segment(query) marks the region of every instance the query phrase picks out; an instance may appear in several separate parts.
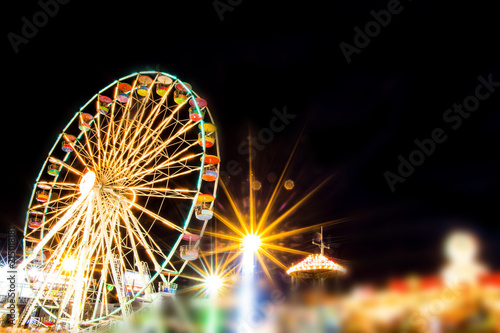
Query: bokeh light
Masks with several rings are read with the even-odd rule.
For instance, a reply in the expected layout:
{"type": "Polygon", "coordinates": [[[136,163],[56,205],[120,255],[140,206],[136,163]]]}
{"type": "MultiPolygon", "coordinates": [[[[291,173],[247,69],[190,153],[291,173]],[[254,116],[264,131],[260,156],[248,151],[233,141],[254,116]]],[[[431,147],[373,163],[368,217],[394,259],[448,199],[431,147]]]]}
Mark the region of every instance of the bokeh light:
{"type": "Polygon", "coordinates": [[[285,189],[289,190],[293,189],[294,185],[294,182],[293,181],[289,179],[290,180],[285,181],[284,185],[285,189]]]}
{"type": "Polygon", "coordinates": [[[267,180],[272,183],[276,181],[277,179],[277,175],[274,173],[272,172],[267,175],[267,180]]]}
{"type": "Polygon", "coordinates": [[[72,257],[68,257],[64,259],[62,263],[63,269],[64,271],[69,272],[75,270],[77,266],[78,262],[78,261],[76,258],[72,257]]]}
{"type": "Polygon", "coordinates": [[[260,190],[262,186],[262,183],[259,181],[253,181],[252,184],[252,189],[255,190],[260,190]]]}

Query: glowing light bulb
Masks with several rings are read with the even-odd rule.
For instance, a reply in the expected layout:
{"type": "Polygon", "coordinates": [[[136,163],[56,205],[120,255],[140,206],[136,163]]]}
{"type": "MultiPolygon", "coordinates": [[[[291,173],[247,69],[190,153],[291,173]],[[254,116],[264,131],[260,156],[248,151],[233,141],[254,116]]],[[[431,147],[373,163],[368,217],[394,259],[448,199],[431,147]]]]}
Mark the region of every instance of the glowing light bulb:
{"type": "Polygon", "coordinates": [[[260,237],[254,234],[249,234],[243,238],[243,247],[244,251],[249,252],[253,252],[257,251],[260,247],[261,243],[261,241],[260,237]]]}
{"type": "Polygon", "coordinates": [[[78,260],[75,258],[71,257],[67,257],[67,258],[63,260],[62,266],[64,271],[72,271],[77,268],[78,260]]]}
{"type": "Polygon", "coordinates": [[[82,194],[87,194],[93,188],[95,183],[96,177],[95,173],[91,171],[90,171],[85,174],[81,180],[79,186],[81,195],[82,194]]]}
{"type": "Polygon", "coordinates": [[[216,295],[223,285],[223,280],[220,276],[216,275],[211,275],[206,278],[205,282],[205,286],[209,295],[216,295]]]}

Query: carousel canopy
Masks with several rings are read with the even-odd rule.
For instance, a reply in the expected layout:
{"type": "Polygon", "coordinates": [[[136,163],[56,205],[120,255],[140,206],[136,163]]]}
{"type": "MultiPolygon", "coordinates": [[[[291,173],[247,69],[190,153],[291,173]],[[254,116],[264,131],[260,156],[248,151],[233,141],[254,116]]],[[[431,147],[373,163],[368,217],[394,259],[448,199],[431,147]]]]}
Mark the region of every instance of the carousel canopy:
{"type": "Polygon", "coordinates": [[[327,258],[321,254],[312,254],[305,259],[301,262],[296,265],[291,267],[286,273],[294,277],[309,279],[326,278],[330,278],[335,276],[339,272],[345,273],[346,269],[340,265],[327,258]]]}

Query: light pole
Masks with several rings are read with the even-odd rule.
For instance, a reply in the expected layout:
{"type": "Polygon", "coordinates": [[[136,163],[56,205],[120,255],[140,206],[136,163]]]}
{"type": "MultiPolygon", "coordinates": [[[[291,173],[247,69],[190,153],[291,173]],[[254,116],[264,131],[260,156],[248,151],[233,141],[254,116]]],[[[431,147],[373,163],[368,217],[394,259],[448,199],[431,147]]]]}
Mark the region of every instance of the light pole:
{"type": "Polygon", "coordinates": [[[241,323],[239,324],[246,326],[247,331],[251,331],[252,323],[252,316],[255,299],[254,273],[255,269],[255,253],[259,248],[261,244],[261,241],[258,235],[250,234],[243,239],[242,248],[243,252],[242,265],[242,278],[240,308],[241,323]]]}
{"type": "MultiPolygon", "coordinates": [[[[320,247],[320,252],[323,257],[324,253],[324,249],[330,249],[330,245],[326,246],[323,241],[323,226],[321,226],[321,231],[320,236],[319,243],[316,243],[314,239],[314,237],[311,243],[320,247]]],[[[322,277],[319,279],[320,287],[323,288],[324,284],[324,278],[322,277]]]]}

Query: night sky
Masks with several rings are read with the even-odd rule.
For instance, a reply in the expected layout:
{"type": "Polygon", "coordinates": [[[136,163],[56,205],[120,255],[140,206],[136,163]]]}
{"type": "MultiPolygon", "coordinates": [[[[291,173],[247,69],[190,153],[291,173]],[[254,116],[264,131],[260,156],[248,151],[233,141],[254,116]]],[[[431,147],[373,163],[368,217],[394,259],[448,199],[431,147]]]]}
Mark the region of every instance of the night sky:
{"type": "MultiPolygon", "coordinates": [[[[309,1],[305,3],[241,1],[142,1],[132,2],[62,1],[45,23],[40,2],[29,0],[4,4],[4,69],[2,151],[3,194],[0,203],[1,225],[23,227],[26,208],[37,174],[58,134],[82,104],[111,82],[132,72],[158,69],[172,74],[191,84],[194,90],[206,99],[218,125],[224,171],[228,161],[235,160],[242,171],[230,177],[229,187],[243,202],[248,170],[247,155],[243,153],[248,135],[258,137],[277,113],[289,113],[288,123],[267,143],[254,146],[254,176],[263,183],[263,194],[273,188],[268,173],[279,174],[298,139],[297,149],[285,178],[295,181],[294,190],[283,192],[280,203],[293,202],[330,176],[318,195],[299,208],[286,229],[347,217],[350,221],[325,228],[325,235],[334,243],[328,255],[339,258],[349,268],[351,281],[380,281],[412,272],[435,274],[442,263],[441,242],[447,232],[459,226],[474,231],[482,239],[482,257],[493,269],[500,270],[500,216],[498,208],[499,170],[500,90],[500,27],[497,10],[491,2],[455,2],[437,7],[434,1],[309,1]],[[398,174],[399,155],[407,161],[411,155],[425,160],[391,190],[384,173],[398,174]],[[438,140],[428,157],[416,152],[416,140],[427,143],[434,135],[438,140]],[[475,110],[460,115],[448,110],[467,99],[475,110]],[[40,19],[38,31],[23,39],[23,25],[40,19]],[[377,15],[386,27],[371,23],[377,15]],[[476,88],[489,79],[489,87],[476,88]],[[478,88],[482,98],[475,106],[478,88]]],[[[290,242],[304,250],[313,252],[312,232],[290,242]]],[[[289,256],[290,264],[301,257],[289,256]]]]}

